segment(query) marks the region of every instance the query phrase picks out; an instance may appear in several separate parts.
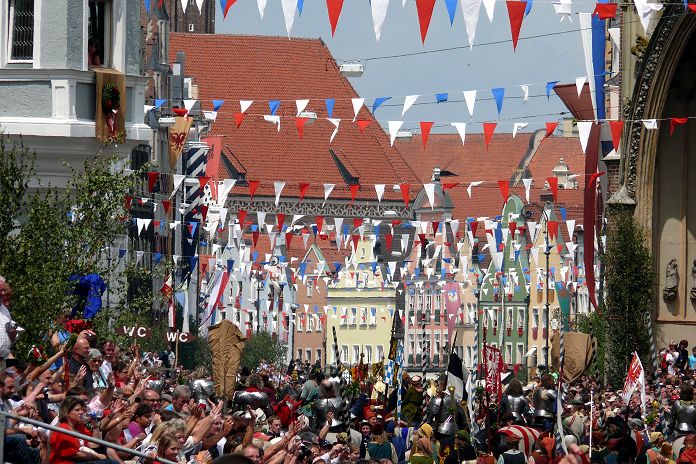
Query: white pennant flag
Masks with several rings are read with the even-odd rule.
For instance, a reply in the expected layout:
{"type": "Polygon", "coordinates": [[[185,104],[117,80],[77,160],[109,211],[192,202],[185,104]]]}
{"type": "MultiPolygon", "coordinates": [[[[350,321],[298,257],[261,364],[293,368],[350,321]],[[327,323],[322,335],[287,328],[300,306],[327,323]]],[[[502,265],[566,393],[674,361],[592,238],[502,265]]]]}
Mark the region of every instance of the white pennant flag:
{"type": "Polygon", "coordinates": [[[571,8],[572,2],[571,0],[561,0],[558,2],[554,2],[553,4],[556,14],[561,15],[560,23],[564,21],[567,17],[572,24],[572,16],[571,18],[572,10],[571,8]]]}
{"type": "Polygon", "coordinates": [[[566,220],[566,225],[568,233],[568,237],[571,238],[573,237],[574,230],[576,221],[573,219],[571,220],[566,220]]]}
{"type": "Polygon", "coordinates": [[[529,93],[529,85],[523,84],[524,85],[520,85],[521,89],[523,92],[523,104],[527,102],[528,101],[529,93]]]}
{"type": "Polygon", "coordinates": [[[197,100],[187,99],[183,100],[183,101],[185,109],[190,112],[195,104],[197,103],[197,100]]]}
{"type": "Polygon", "coordinates": [[[145,252],[143,251],[136,251],[136,264],[139,263],[140,263],[145,252]]]}
{"type": "Polygon", "coordinates": [[[252,103],[253,105],[253,100],[240,100],[240,111],[243,113],[245,113],[251,105],[252,103]]]}
{"type": "Polygon", "coordinates": [[[453,239],[456,239],[457,233],[460,225],[458,220],[454,220],[450,221],[450,226],[453,239]]]}
{"type": "Polygon", "coordinates": [[[470,199],[472,198],[472,188],[475,186],[481,185],[484,181],[473,181],[475,182],[471,182],[467,188],[467,192],[470,199]]]}
{"type": "Polygon", "coordinates": [[[463,93],[466,103],[468,111],[471,117],[473,117],[475,103],[477,91],[475,90],[471,90],[467,91],[464,91],[463,93]]]}
{"type": "Polygon", "coordinates": [[[281,0],[285,23],[288,36],[289,38],[291,32],[297,8],[297,0],[281,0]]]}
{"type": "Polygon", "coordinates": [[[277,125],[277,131],[280,132],[280,116],[276,115],[264,115],[264,120],[273,124],[277,125]]]}
{"type": "Polygon", "coordinates": [[[411,108],[412,105],[416,102],[419,97],[419,95],[410,95],[405,97],[404,104],[402,112],[402,116],[404,115],[406,111],[411,108]]]}
{"type": "Polygon", "coordinates": [[[519,129],[523,129],[527,127],[528,125],[528,123],[515,122],[513,126],[513,131],[512,136],[514,139],[519,129]]]}
{"type": "Polygon", "coordinates": [[[257,4],[259,12],[261,19],[263,19],[266,6],[267,0],[257,0],[257,4]]]}
{"type": "Polygon", "coordinates": [[[385,189],[385,184],[375,184],[374,186],[376,193],[378,201],[379,202],[381,202],[385,189]]]}
{"type": "Polygon", "coordinates": [[[335,127],[330,138],[330,143],[333,141],[339,129],[339,126],[341,119],[333,118],[328,118],[329,122],[331,122],[335,127]]]}
{"type": "Polygon", "coordinates": [[[218,194],[218,205],[222,207],[225,203],[227,197],[236,183],[236,179],[224,179],[222,187],[218,194]]]}
{"type": "Polygon", "coordinates": [[[594,121],[578,121],[577,124],[581,146],[584,154],[586,152],[588,141],[592,127],[594,121]]]}
{"type": "Polygon", "coordinates": [[[399,130],[403,124],[403,121],[388,121],[388,126],[390,137],[390,143],[392,147],[393,145],[397,134],[399,130]]]}
{"type": "Polygon", "coordinates": [[[455,127],[461,139],[462,143],[463,145],[465,141],[466,131],[466,123],[458,122],[453,122],[452,121],[451,126],[455,127]]]}
{"type": "Polygon", "coordinates": [[[175,194],[183,181],[185,177],[185,175],[178,174],[174,174],[173,177],[173,189],[171,195],[172,197],[175,194]]]}
{"type": "Polygon", "coordinates": [[[427,184],[423,184],[429,203],[432,210],[434,208],[435,198],[435,191],[434,193],[435,184],[433,183],[429,183],[427,184]]]}
{"type": "Polygon", "coordinates": [[[196,4],[200,14],[201,12],[202,14],[202,8],[204,1],[205,0],[196,0],[196,4]]]}
{"type": "Polygon", "coordinates": [[[278,206],[280,197],[282,191],[285,186],[285,182],[281,181],[275,181],[274,183],[275,197],[275,205],[278,206]]]}
{"type": "Polygon", "coordinates": [[[493,23],[494,11],[496,0],[483,0],[483,3],[488,17],[490,22],[493,23]]]}
{"type": "Polygon", "coordinates": [[[386,14],[389,4],[389,0],[371,0],[371,9],[373,22],[376,41],[379,42],[383,25],[385,20],[386,14]]]}
{"type": "Polygon", "coordinates": [[[656,119],[643,119],[642,122],[644,126],[647,130],[654,130],[658,128],[658,124],[656,119]]]}
{"type": "Polygon", "coordinates": [[[587,80],[587,76],[576,77],[576,87],[578,98],[581,94],[585,84],[587,80]]]}
{"type": "Polygon", "coordinates": [[[297,116],[298,116],[304,111],[307,106],[309,102],[309,99],[297,99],[296,102],[297,112],[297,116]]]}
{"type": "Polygon", "coordinates": [[[481,4],[481,0],[461,0],[461,4],[468,38],[468,42],[471,50],[473,46],[474,42],[481,4]]]}
{"type": "Polygon", "coordinates": [[[525,195],[527,203],[529,203],[530,200],[529,199],[530,189],[533,179],[522,179],[524,185],[525,191],[525,195]]]}
{"type": "Polygon", "coordinates": [[[324,191],[325,201],[326,201],[331,193],[335,186],[335,184],[324,184],[324,191]]]}
{"type": "Polygon", "coordinates": [[[354,117],[353,121],[355,121],[360,110],[364,103],[365,99],[363,98],[352,98],[351,100],[354,112],[354,117]]]}
{"type": "Polygon", "coordinates": [[[652,3],[647,0],[633,0],[646,36],[648,33],[647,31],[649,26],[650,21],[654,12],[661,10],[663,6],[661,3],[652,3]]]}
{"type": "Polygon", "coordinates": [[[258,211],[257,214],[257,220],[259,228],[259,232],[263,232],[262,231],[261,229],[265,226],[265,218],[267,213],[262,211],[258,211]]]}

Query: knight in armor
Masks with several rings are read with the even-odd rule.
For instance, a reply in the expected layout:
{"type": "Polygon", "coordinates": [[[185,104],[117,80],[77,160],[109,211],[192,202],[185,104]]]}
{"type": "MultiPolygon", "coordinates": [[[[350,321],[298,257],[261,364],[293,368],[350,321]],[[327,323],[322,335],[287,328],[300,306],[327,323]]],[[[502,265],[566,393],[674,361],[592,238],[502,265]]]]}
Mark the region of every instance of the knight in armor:
{"type": "Polygon", "coordinates": [[[671,409],[674,423],[674,431],[679,435],[684,435],[696,432],[696,405],[694,401],[694,387],[690,384],[686,383],[682,383],[680,390],[680,399],[675,401],[671,409]]]}
{"type": "Polygon", "coordinates": [[[457,400],[454,395],[454,387],[450,387],[449,392],[446,387],[447,381],[447,376],[438,380],[436,395],[431,398],[427,405],[425,422],[433,425],[437,438],[449,437],[453,437],[459,429],[464,427],[466,420],[463,409],[457,400]]]}
{"type": "Polygon", "coordinates": [[[553,377],[549,374],[544,374],[541,378],[541,385],[534,393],[533,399],[534,413],[534,422],[548,431],[553,429],[553,422],[555,417],[557,397],[558,394],[554,387],[553,377]]]}
{"type": "Polygon", "coordinates": [[[267,417],[272,415],[273,411],[270,407],[270,403],[268,394],[261,390],[264,386],[262,378],[257,374],[251,374],[247,379],[246,388],[241,391],[236,391],[233,398],[233,402],[238,410],[246,410],[247,406],[254,410],[261,409],[267,417]]]}
{"type": "Polygon", "coordinates": [[[333,419],[329,431],[335,433],[344,432],[349,421],[349,405],[347,401],[341,397],[331,381],[327,380],[323,380],[319,387],[321,397],[312,403],[312,421],[311,425],[313,430],[317,431],[325,425],[329,411],[333,413],[333,419]]]}
{"type": "Polygon", "coordinates": [[[513,417],[514,424],[526,424],[529,413],[529,404],[527,399],[524,394],[522,385],[518,379],[512,379],[506,389],[503,396],[501,404],[501,414],[505,415],[509,412],[513,417]]]}

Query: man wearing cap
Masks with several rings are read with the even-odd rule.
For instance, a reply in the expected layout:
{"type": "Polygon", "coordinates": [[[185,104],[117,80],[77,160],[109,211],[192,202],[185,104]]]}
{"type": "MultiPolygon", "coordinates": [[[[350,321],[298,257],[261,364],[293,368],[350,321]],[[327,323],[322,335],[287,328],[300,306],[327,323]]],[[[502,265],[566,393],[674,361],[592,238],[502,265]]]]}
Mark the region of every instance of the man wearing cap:
{"type": "Polygon", "coordinates": [[[360,444],[360,458],[365,458],[367,446],[370,442],[371,438],[372,427],[368,421],[363,420],[360,424],[361,441],[360,444]]]}
{"type": "Polygon", "coordinates": [[[402,417],[410,424],[417,424],[421,422],[422,414],[422,407],[424,398],[422,382],[422,378],[416,375],[411,378],[410,385],[402,400],[402,417]]]}

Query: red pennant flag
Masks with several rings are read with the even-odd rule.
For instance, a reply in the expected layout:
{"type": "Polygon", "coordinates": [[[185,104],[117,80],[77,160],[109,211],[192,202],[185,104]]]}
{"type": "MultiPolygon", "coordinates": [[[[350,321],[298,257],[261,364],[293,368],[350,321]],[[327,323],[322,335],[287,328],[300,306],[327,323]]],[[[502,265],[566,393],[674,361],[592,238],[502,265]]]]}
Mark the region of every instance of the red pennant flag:
{"type": "Polygon", "coordinates": [[[594,15],[598,15],[600,20],[603,20],[613,18],[616,16],[618,4],[616,3],[597,3],[595,8],[592,14],[594,15]]]}
{"type": "Polygon", "coordinates": [[[483,126],[485,138],[485,143],[487,150],[493,134],[497,126],[497,123],[486,122],[488,123],[483,123],[483,126]]]}
{"type": "Polygon", "coordinates": [[[409,194],[410,184],[404,183],[400,184],[399,185],[402,197],[406,207],[408,207],[409,201],[409,194]]]}
{"type": "Polygon", "coordinates": [[[247,211],[245,210],[239,210],[237,214],[239,223],[241,227],[242,230],[244,230],[244,223],[247,213],[247,211]]]}
{"type": "Polygon", "coordinates": [[[162,202],[161,202],[165,212],[167,215],[171,206],[171,201],[169,200],[162,200],[162,202]]]}
{"type": "Polygon", "coordinates": [[[342,9],[344,0],[326,0],[328,14],[332,32],[332,38],[334,35],[335,31],[342,9]]]}
{"type": "Polygon", "coordinates": [[[453,183],[443,183],[442,186],[443,192],[449,189],[456,187],[456,186],[460,184],[457,182],[453,183]]]}
{"type": "Polygon", "coordinates": [[[358,234],[353,234],[351,237],[353,244],[355,250],[357,251],[357,248],[360,237],[358,234]]]}
{"type": "Polygon", "coordinates": [[[557,251],[559,255],[560,255],[563,249],[564,245],[562,243],[558,243],[560,244],[557,244],[557,251]]]}
{"type": "Polygon", "coordinates": [[[351,194],[351,204],[355,200],[357,193],[358,192],[360,188],[360,184],[350,184],[349,187],[351,194]]]}
{"type": "Polygon", "coordinates": [[[472,236],[476,236],[477,229],[478,225],[478,221],[473,221],[469,223],[470,225],[470,229],[472,233],[472,236]]]}
{"type": "Polygon", "coordinates": [[[558,122],[546,122],[546,133],[545,137],[547,137],[551,136],[556,129],[558,125],[558,122]]]}
{"type": "Polygon", "coordinates": [[[256,230],[252,231],[252,235],[253,247],[256,248],[258,240],[260,234],[258,228],[256,230]]]}
{"type": "Polygon", "coordinates": [[[558,178],[554,177],[548,177],[546,180],[548,183],[553,195],[553,199],[555,203],[557,201],[558,193],[558,178]]]}
{"type": "Polygon", "coordinates": [[[354,228],[356,228],[360,227],[363,223],[364,222],[362,218],[357,218],[353,219],[354,228]]]}
{"type": "Polygon", "coordinates": [[[357,122],[360,132],[363,133],[370,123],[370,120],[357,120],[357,122]]]}
{"type": "Polygon", "coordinates": [[[206,220],[207,215],[209,207],[206,205],[202,205],[200,206],[201,210],[202,220],[204,223],[206,220]]]}
{"type": "Polygon", "coordinates": [[[498,183],[500,191],[504,199],[504,201],[507,201],[509,196],[509,181],[507,180],[499,180],[498,183]]]}
{"type": "Polygon", "coordinates": [[[248,181],[249,191],[251,201],[253,201],[253,197],[260,183],[260,181],[256,180],[250,180],[248,181]]]}
{"type": "Polygon", "coordinates": [[[317,233],[321,233],[323,226],[324,219],[323,216],[316,216],[317,232],[317,233]]]}
{"type": "Polygon", "coordinates": [[[285,214],[281,213],[278,213],[276,216],[278,230],[281,231],[282,231],[282,227],[284,223],[285,218],[285,214]]]}
{"type": "Polygon", "coordinates": [[[205,186],[209,181],[210,178],[209,177],[201,176],[199,178],[198,176],[199,184],[199,189],[202,190],[203,190],[205,186]]]}
{"type": "Polygon", "coordinates": [[[513,238],[514,240],[514,236],[517,229],[517,223],[513,221],[509,222],[508,226],[510,234],[513,238]]]}
{"type": "Polygon", "coordinates": [[[130,211],[132,204],[133,197],[130,195],[125,195],[124,198],[124,208],[126,211],[130,211]]]}
{"type": "Polygon", "coordinates": [[[558,236],[558,225],[559,227],[558,221],[554,221],[550,220],[547,223],[547,227],[549,236],[551,240],[552,240],[558,236]]]}
{"type": "Polygon", "coordinates": [[[226,19],[226,17],[230,8],[237,0],[227,0],[227,2],[224,9],[223,15],[223,19],[226,19]]]}
{"type": "Polygon", "coordinates": [[[513,50],[516,50],[516,48],[523,19],[527,3],[526,1],[515,1],[509,0],[506,2],[508,11],[511,31],[513,46],[513,50]]]}
{"type": "Polygon", "coordinates": [[[296,117],[295,120],[299,135],[300,139],[303,140],[304,130],[304,128],[308,118],[304,117],[296,117]]]}
{"type": "Polygon", "coordinates": [[[670,136],[672,135],[676,127],[682,125],[686,124],[687,120],[689,119],[685,117],[683,118],[670,118],[670,136]]]}
{"type": "Polygon", "coordinates": [[[416,0],[416,5],[417,9],[421,35],[422,43],[424,43],[428,30],[434,8],[435,0],[416,0]]]}
{"type": "Polygon", "coordinates": [[[148,172],[148,191],[151,192],[153,191],[155,185],[158,180],[159,176],[159,172],[148,172]]]}
{"type": "Polygon", "coordinates": [[[307,192],[310,185],[310,183],[306,182],[300,182],[299,184],[299,188],[300,196],[299,201],[302,201],[304,197],[307,192]]]}
{"type": "Polygon", "coordinates": [[[423,148],[424,149],[426,148],[426,144],[429,136],[430,131],[434,123],[435,122],[427,122],[421,121],[420,123],[421,133],[423,148]]]}
{"type": "Polygon", "coordinates": [[[393,235],[391,233],[387,233],[386,235],[385,233],[385,239],[387,251],[391,252],[392,248],[393,235]]]}
{"type": "Polygon", "coordinates": [[[182,117],[187,115],[188,112],[189,111],[184,108],[172,108],[172,111],[178,116],[182,117]]]}
{"type": "Polygon", "coordinates": [[[286,249],[290,249],[292,239],[293,235],[291,232],[286,232],[285,236],[286,248],[286,249]]]}
{"type": "MultiPolygon", "coordinates": [[[[618,152],[623,129],[624,125],[624,122],[620,120],[616,121],[609,121],[612,137],[612,142],[615,150],[618,152]]],[[[612,4],[615,6],[618,4],[612,4]]]]}
{"type": "Polygon", "coordinates": [[[691,12],[696,13],[696,4],[689,4],[688,7],[691,12]]]}
{"type": "Polygon", "coordinates": [[[192,224],[188,223],[187,224],[187,229],[191,238],[193,238],[192,231],[193,233],[193,228],[192,224]]]}
{"type": "Polygon", "coordinates": [[[432,224],[432,227],[433,235],[437,234],[437,233],[439,226],[439,221],[432,221],[431,226],[432,224]]]}
{"type": "Polygon", "coordinates": [[[233,114],[234,120],[237,128],[239,128],[241,125],[244,119],[244,114],[240,112],[238,112],[233,114]]]}

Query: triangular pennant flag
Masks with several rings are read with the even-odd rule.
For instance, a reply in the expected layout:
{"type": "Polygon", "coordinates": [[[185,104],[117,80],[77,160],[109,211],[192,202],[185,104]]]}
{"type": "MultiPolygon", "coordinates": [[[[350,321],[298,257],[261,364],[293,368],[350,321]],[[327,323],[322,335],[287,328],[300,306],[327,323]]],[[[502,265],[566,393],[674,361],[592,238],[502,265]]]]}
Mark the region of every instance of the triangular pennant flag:
{"type": "Polygon", "coordinates": [[[329,122],[334,125],[334,129],[330,138],[330,143],[332,143],[339,130],[340,119],[332,118],[328,118],[329,122]]]}
{"type": "Polygon", "coordinates": [[[592,127],[594,121],[578,121],[577,125],[581,147],[584,153],[586,153],[587,145],[592,127]]]}
{"type": "Polygon", "coordinates": [[[251,201],[253,201],[253,198],[254,194],[258,187],[260,183],[260,181],[254,180],[249,180],[248,183],[249,193],[251,201]]]}
{"type": "Polygon", "coordinates": [[[488,18],[491,23],[493,22],[494,14],[494,10],[496,2],[496,0],[483,0],[484,7],[487,14],[488,18]]]}
{"type": "Polygon", "coordinates": [[[384,22],[389,4],[389,0],[371,0],[371,9],[373,22],[376,41],[379,42],[381,34],[381,32],[384,22]]]}
{"type": "Polygon", "coordinates": [[[687,117],[682,117],[684,118],[670,118],[670,136],[673,135],[674,131],[677,126],[679,126],[683,125],[687,123],[688,119],[687,117]]]}
{"type": "Polygon", "coordinates": [[[614,3],[597,3],[593,12],[592,15],[598,15],[600,20],[604,20],[616,17],[618,4],[614,3]]]}
{"type": "Polygon", "coordinates": [[[499,180],[498,183],[501,194],[505,200],[503,201],[507,201],[509,196],[509,181],[505,180],[499,180]]]}
{"type": "Polygon", "coordinates": [[[429,122],[421,121],[420,124],[423,149],[427,148],[426,147],[427,140],[434,122],[429,122]]]}
{"type": "Polygon", "coordinates": [[[551,136],[556,129],[558,125],[558,122],[546,122],[545,124],[546,128],[546,132],[545,137],[547,137],[551,136]]]}
{"type": "Polygon", "coordinates": [[[457,5],[457,0],[445,0],[445,2],[450,22],[451,26],[453,23],[455,17],[457,5]]]}
{"type": "Polygon", "coordinates": [[[374,186],[376,193],[378,201],[379,202],[381,202],[385,189],[385,184],[375,184],[374,186]]]}
{"type": "Polygon", "coordinates": [[[527,127],[528,125],[528,123],[524,123],[516,122],[513,125],[513,129],[512,136],[514,139],[519,129],[523,129],[527,127]]]}
{"type": "Polygon", "coordinates": [[[357,122],[360,132],[363,133],[364,131],[369,125],[371,121],[372,120],[357,120],[357,122]]]}
{"type": "Polygon", "coordinates": [[[280,122],[281,124],[280,116],[276,115],[264,115],[264,120],[268,122],[272,123],[277,126],[277,131],[280,132],[280,122]]]}
{"type": "Polygon", "coordinates": [[[305,125],[308,119],[309,118],[303,117],[296,117],[295,120],[296,125],[300,139],[301,140],[303,140],[304,130],[305,125]]]}
{"type": "Polygon", "coordinates": [[[462,142],[462,144],[464,144],[466,135],[466,123],[458,122],[453,122],[452,121],[451,126],[455,127],[459,135],[462,142]]]}
{"type": "Polygon", "coordinates": [[[617,120],[615,121],[609,121],[610,128],[612,136],[612,141],[614,149],[618,152],[624,124],[623,120],[617,120]]]}
{"type": "Polygon", "coordinates": [[[208,183],[210,179],[209,177],[204,176],[200,176],[198,177],[199,183],[199,188],[202,192],[204,189],[204,188],[208,183]]]}
{"type": "Polygon", "coordinates": [[[419,95],[410,95],[405,97],[404,101],[404,105],[402,111],[402,116],[404,115],[406,111],[411,108],[412,105],[416,102],[419,97],[419,95]]]}
{"type": "Polygon", "coordinates": [[[244,113],[238,112],[239,113],[234,113],[233,116],[237,129],[238,128],[240,127],[243,121],[244,117],[244,113]]]}
{"type": "Polygon", "coordinates": [[[323,228],[324,218],[324,217],[319,215],[315,217],[317,229],[317,233],[321,234],[323,228]]]}
{"type": "Polygon", "coordinates": [[[169,210],[171,206],[171,201],[167,200],[162,200],[162,205],[165,212],[165,215],[168,214],[169,210]]]}
{"type": "Polygon", "coordinates": [[[306,108],[309,102],[309,99],[299,99],[297,100],[296,101],[296,105],[297,111],[296,116],[299,116],[306,108]]]}
{"type": "Polygon", "coordinates": [[[481,0],[461,0],[463,17],[464,15],[465,26],[468,38],[470,49],[473,47],[481,3],[481,0]]]}
{"type": "MultiPolygon", "coordinates": [[[[223,11],[223,19],[225,19],[231,7],[236,1],[237,0],[226,0],[227,2],[223,11]]],[[[199,5],[199,11],[201,11],[202,1],[199,5]]]]}
{"type": "Polygon", "coordinates": [[[279,214],[276,214],[276,220],[278,231],[282,231],[283,226],[285,221],[285,214],[281,213],[277,213],[279,214]]]}
{"type": "Polygon", "coordinates": [[[467,191],[469,199],[473,198],[472,197],[472,191],[473,187],[480,185],[485,181],[473,181],[475,182],[471,182],[467,188],[467,191]]]}
{"type": "Polygon", "coordinates": [[[497,125],[497,123],[496,123],[486,122],[488,123],[483,123],[484,135],[485,139],[485,143],[487,150],[497,125]]]}
{"type": "Polygon", "coordinates": [[[657,120],[655,119],[645,119],[641,121],[646,129],[647,130],[653,130],[657,129],[658,125],[657,120]]]}
{"type": "Polygon", "coordinates": [[[546,83],[546,91],[547,101],[548,99],[549,101],[551,92],[558,83],[558,81],[551,81],[546,83]]]}
{"type": "Polygon", "coordinates": [[[155,108],[159,108],[167,102],[167,100],[165,99],[156,99],[155,102],[155,108]]]}
{"type": "Polygon", "coordinates": [[[491,89],[496,104],[498,115],[500,115],[502,110],[505,88],[500,87],[502,88],[495,88],[491,89]]]}
{"type": "Polygon", "coordinates": [[[257,0],[257,4],[261,20],[262,19],[263,19],[267,2],[267,0],[257,0]]]}
{"type": "Polygon", "coordinates": [[[520,85],[520,87],[523,92],[523,104],[527,102],[529,97],[529,85],[523,84],[524,85],[520,85]]]}
{"type": "Polygon", "coordinates": [[[360,188],[360,185],[358,184],[350,184],[349,187],[351,194],[351,203],[353,203],[360,188]]]}
{"type": "Polygon", "coordinates": [[[183,100],[183,101],[185,109],[188,111],[186,112],[190,112],[195,104],[196,104],[198,100],[186,99],[183,100]]]}
{"type": "Polygon", "coordinates": [[[149,172],[147,173],[148,177],[148,192],[152,193],[155,185],[157,182],[159,178],[159,172],[149,172]]]}
{"type": "Polygon", "coordinates": [[[304,0],[297,0],[297,7],[299,15],[301,16],[302,12],[303,12],[304,0]]]}
{"type": "Polygon", "coordinates": [[[558,178],[556,177],[547,177],[546,181],[548,183],[553,195],[553,201],[557,203],[558,191],[558,178]]]}
{"type": "Polygon", "coordinates": [[[310,183],[306,182],[300,182],[299,185],[299,201],[302,201],[304,197],[307,192],[310,185],[310,183]]]}
{"type": "Polygon", "coordinates": [[[243,230],[244,226],[245,219],[247,215],[247,211],[245,210],[239,210],[237,213],[238,222],[243,230]]]}
{"type": "Polygon", "coordinates": [[[335,99],[331,98],[327,99],[325,99],[325,104],[327,111],[327,117],[332,119],[333,115],[333,111],[335,103],[335,99]]]}
{"type": "Polygon", "coordinates": [[[240,100],[240,112],[245,113],[253,103],[253,100],[240,100]]]}
{"type": "Polygon", "coordinates": [[[325,201],[326,201],[331,193],[335,186],[335,184],[324,184],[324,193],[325,201]]]}
{"type": "Polygon", "coordinates": [[[578,97],[580,97],[583,88],[587,80],[587,76],[576,77],[576,89],[578,97]]]}
{"type": "Polygon", "coordinates": [[[435,0],[416,0],[416,6],[418,14],[418,18],[420,27],[420,32],[423,45],[427,34],[433,11],[435,2],[435,0]]]}
{"type": "Polygon", "coordinates": [[[410,184],[406,183],[399,184],[399,186],[402,197],[402,198],[406,206],[407,207],[408,207],[409,201],[409,194],[410,184]]]}
{"type": "Polygon", "coordinates": [[[403,124],[403,121],[388,121],[388,128],[390,136],[390,143],[392,147],[393,145],[397,134],[403,124]]]}
{"type": "Polygon", "coordinates": [[[294,20],[297,7],[297,0],[281,0],[286,29],[288,37],[290,37],[290,35],[294,20]]]}
{"type": "Polygon", "coordinates": [[[473,117],[475,101],[476,99],[477,90],[470,90],[468,91],[464,91],[463,93],[468,111],[471,117],[473,117]]]}
{"type": "Polygon", "coordinates": [[[291,232],[286,232],[285,235],[285,241],[286,249],[290,249],[292,239],[293,235],[291,232]]]}
{"type": "Polygon", "coordinates": [[[525,1],[507,0],[506,2],[508,11],[513,45],[513,50],[516,50],[516,48],[527,2],[525,1]]]}
{"type": "Polygon", "coordinates": [[[285,186],[285,182],[281,181],[275,181],[274,183],[275,197],[275,206],[278,206],[280,198],[281,193],[283,189],[285,186]]]}
{"type": "Polygon", "coordinates": [[[522,179],[525,190],[525,194],[526,202],[529,203],[529,199],[530,189],[533,179],[522,179]]]}
{"type": "Polygon", "coordinates": [[[448,101],[448,93],[437,93],[436,95],[435,93],[436,102],[439,103],[443,103],[448,101]]]}
{"type": "Polygon", "coordinates": [[[343,6],[344,0],[326,0],[326,2],[330,24],[333,38],[335,31],[343,6]]]}
{"type": "Polygon", "coordinates": [[[430,183],[423,185],[427,197],[432,210],[434,208],[435,198],[434,189],[436,184],[430,183]]]}
{"type": "Polygon", "coordinates": [[[354,117],[353,121],[355,121],[360,110],[364,104],[365,99],[363,98],[352,98],[351,100],[353,108],[354,113],[354,117]]]}

